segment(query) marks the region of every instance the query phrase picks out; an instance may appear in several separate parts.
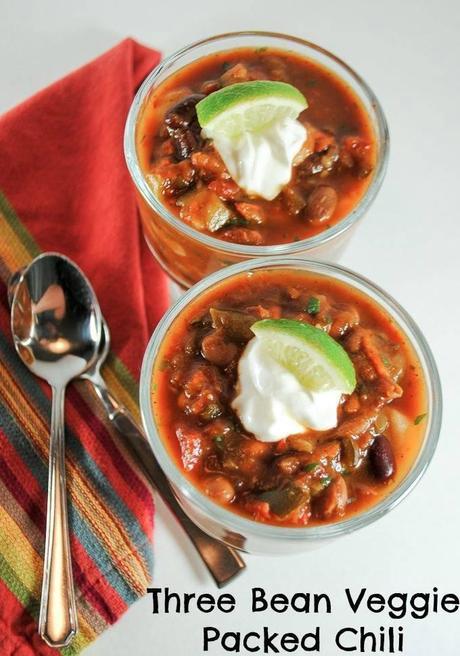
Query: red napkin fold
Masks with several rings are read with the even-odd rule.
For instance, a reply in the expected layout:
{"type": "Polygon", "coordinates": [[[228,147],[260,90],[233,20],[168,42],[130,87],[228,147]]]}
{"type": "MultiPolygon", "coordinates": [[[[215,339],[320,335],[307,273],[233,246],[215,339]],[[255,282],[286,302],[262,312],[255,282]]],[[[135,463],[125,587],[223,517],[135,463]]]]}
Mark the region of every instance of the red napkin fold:
{"type": "MultiPolygon", "coordinates": [[[[135,92],[144,77],[159,62],[160,54],[128,39],[105,54],[22,103],[0,119],[0,655],[5,656],[50,656],[55,653],[36,635],[45,529],[50,390],[23,366],[14,352],[10,333],[6,286],[9,275],[41,251],[59,251],[77,262],[93,283],[112,334],[112,353],[104,373],[112,391],[135,414],[139,370],[147,340],[167,305],[166,279],[147,248],[137,216],[134,190],[123,157],[123,136],[125,120],[135,92]]],[[[150,578],[153,507],[151,492],[138,466],[124,446],[123,438],[112,429],[88,383],[78,382],[69,386],[66,398],[66,446],[71,544],[80,628],[78,636],[62,653],[68,656],[77,654],[143,594],[150,578]]]]}
{"type": "Polygon", "coordinates": [[[147,74],[160,61],[159,53],[141,45],[129,38],[108,52],[37,94],[2,117],[0,124],[0,187],[17,214],[43,250],[54,250],[64,253],[78,263],[93,283],[113,336],[113,348],[134,375],[138,375],[144,349],[151,332],[167,305],[167,294],[165,278],[145,245],[137,217],[133,187],[123,156],[123,133],[127,114],[136,90],[147,74]]]}

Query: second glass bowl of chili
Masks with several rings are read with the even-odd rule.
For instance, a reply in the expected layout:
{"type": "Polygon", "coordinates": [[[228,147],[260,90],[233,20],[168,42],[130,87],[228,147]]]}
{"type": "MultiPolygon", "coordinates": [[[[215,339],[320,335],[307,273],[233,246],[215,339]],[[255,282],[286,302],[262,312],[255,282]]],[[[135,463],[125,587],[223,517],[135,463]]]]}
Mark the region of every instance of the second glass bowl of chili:
{"type": "MultiPolygon", "coordinates": [[[[423,335],[405,311],[390,296],[363,277],[336,265],[291,258],[268,258],[237,264],[215,273],[189,290],[167,313],[152,336],[145,355],[141,376],[140,401],[144,426],[155,453],[187,514],[203,529],[233,546],[252,552],[280,552],[305,549],[370,524],[393,508],[416,485],[432,458],[438,438],[441,419],[441,390],[435,362],[423,335]],[[244,424],[247,418],[241,414],[242,384],[248,385],[241,364],[260,334],[250,328],[263,319],[281,326],[302,325],[319,329],[344,350],[356,373],[355,387],[336,399],[334,422],[325,430],[288,428],[280,440],[269,417],[275,408],[279,416],[280,403],[286,405],[287,415],[298,412],[281,388],[286,380],[278,364],[271,362],[268,379],[259,368],[255,382],[269,385],[265,411],[257,414],[252,405],[252,420],[259,439],[244,424]],[[275,437],[263,431],[275,430],[275,437]]],[[[330,401],[322,399],[319,420],[324,422],[324,406],[330,401]]],[[[251,360],[252,370],[260,364],[251,360]]]]}
{"type": "Polygon", "coordinates": [[[216,36],[186,47],[167,58],[148,76],[136,95],[128,117],[125,133],[125,157],[137,192],[144,233],[149,246],[165,270],[180,286],[187,288],[211,272],[230,264],[260,256],[305,255],[313,259],[336,260],[356,223],[367,211],[382,184],[388,156],[389,136],[383,111],[375,95],[362,78],[340,59],[318,46],[295,37],[263,32],[243,32],[216,36]],[[294,162],[292,179],[272,201],[249,195],[234,183],[211,141],[202,138],[195,111],[195,103],[205,95],[232,84],[262,79],[291,83],[307,98],[308,108],[300,114],[299,120],[307,129],[307,139],[294,162]]]}

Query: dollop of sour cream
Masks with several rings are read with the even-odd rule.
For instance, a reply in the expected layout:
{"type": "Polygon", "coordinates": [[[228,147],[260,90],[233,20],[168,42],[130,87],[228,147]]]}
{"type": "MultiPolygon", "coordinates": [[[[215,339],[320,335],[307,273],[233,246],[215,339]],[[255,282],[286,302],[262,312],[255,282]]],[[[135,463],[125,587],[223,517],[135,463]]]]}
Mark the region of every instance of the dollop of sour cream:
{"type": "Polygon", "coordinates": [[[213,140],[214,146],[219,153],[234,181],[250,195],[256,195],[268,200],[274,199],[291,179],[293,161],[306,139],[307,130],[298,120],[288,117],[278,120],[268,124],[258,131],[245,131],[237,137],[230,137],[204,129],[203,136],[213,140]]]}
{"type": "Polygon", "coordinates": [[[336,390],[313,392],[302,387],[297,378],[274,360],[263,348],[256,336],[248,344],[239,361],[237,395],[231,404],[246,430],[252,433],[261,442],[275,442],[294,434],[303,433],[309,428],[320,431],[334,428],[337,424],[337,411],[342,393],[336,390]]]}

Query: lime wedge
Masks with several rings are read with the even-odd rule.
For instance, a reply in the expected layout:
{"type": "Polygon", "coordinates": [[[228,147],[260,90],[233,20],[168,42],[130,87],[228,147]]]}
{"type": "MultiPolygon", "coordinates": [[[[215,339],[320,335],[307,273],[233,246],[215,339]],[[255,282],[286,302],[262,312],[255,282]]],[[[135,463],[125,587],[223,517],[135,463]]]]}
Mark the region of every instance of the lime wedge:
{"type": "Polygon", "coordinates": [[[232,137],[240,134],[245,131],[257,131],[273,121],[287,117],[296,118],[307,106],[307,101],[300,91],[295,87],[284,82],[259,80],[230,85],[208,95],[196,105],[197,114],[200,125],[210,137],[216,134],[221,134],[232,137]]]}
{"type": "Polygon", "coordinates": [[[309,390],[314,391],[336,390],[346,394],[352,393],[356,385],[356,377],[354,367],[348,355],[339,343],[322,330],[302,322],[288,319],[267,319],[259,321],[252,325],[251,329],[260,341],[264,350],[281,365],[295,376],[302,386],[309,390]]]}

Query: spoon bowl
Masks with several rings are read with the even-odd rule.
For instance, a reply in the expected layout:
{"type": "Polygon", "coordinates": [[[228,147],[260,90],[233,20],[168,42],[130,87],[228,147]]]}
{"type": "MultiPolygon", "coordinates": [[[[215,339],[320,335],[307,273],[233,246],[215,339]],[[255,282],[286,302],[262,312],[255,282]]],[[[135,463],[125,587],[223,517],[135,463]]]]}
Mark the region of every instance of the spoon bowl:
{"type": "Polygon", "coordinates": [[[20,356],[32,372],[48,381],[52,386],[65,384],[85,371],[96,357],[101,335],[101,314],[95,295],[86,278],[73,262],[61,255],[50,253],[45,253],[34,260],[9,284],[13,294],[11,305],[11,325],[15,346],[20,356]]]}

